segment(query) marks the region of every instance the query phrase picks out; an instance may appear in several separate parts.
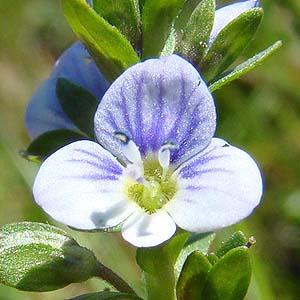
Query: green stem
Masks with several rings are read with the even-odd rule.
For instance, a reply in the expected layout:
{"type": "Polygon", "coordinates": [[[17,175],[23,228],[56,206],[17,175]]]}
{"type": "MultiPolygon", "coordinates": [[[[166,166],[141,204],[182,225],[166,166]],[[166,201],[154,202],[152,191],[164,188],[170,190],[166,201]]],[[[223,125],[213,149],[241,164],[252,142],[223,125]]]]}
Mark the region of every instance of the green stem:
{"type": "Polygon", "coordinates": [[[119,276],[110,269],[98,262],[97,270],[95,275],[100,278],[104,280],[110,284],[118,290],[118,291],[130,294],[137,296],[133,289],[128,285],[126,281],[125,281],[119,276]]]}

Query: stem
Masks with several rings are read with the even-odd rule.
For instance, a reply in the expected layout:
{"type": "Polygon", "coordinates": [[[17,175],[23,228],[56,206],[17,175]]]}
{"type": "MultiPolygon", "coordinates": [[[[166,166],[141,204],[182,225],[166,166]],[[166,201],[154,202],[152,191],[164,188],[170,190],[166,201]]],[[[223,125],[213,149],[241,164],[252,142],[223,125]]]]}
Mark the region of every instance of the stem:
{"type": "Polygon", "coordinates": [[[118,290],[118,291],[130,294],[137,296],[133,289],[128,285],[126,281],[125,281],[119,276],[110,269],[98,262],[97,270],[95,275],[100,278],[104,280],[110,284],[118,290]]]}

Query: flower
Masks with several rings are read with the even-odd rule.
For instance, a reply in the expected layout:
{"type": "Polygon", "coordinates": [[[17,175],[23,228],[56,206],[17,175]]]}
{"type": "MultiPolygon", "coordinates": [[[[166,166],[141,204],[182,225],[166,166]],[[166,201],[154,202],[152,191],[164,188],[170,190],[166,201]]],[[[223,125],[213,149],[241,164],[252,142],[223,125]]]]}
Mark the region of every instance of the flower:
{"type": "Polygon", "coordinates": [[[232,21],[240,15],[245,12],[251,9],[259,6],[259,1],[257,0],[247,0],[245,1],[241,1],[232,3],[228,5],[224,6],[220,8],[215,11],[215,16],[212,30],[210,36],[208,44],[208,48],[210,47],[220,32],[232,21]]]}
{"type": "Polygon", "coordinates": [[[84,47],[82,43],[76,42],[62,54],[56,63],[48,79],[44,80],[32,96],[26,111],[25,120],[26,129],[31,139],[34,139],[45,132],[57,129],[76,129],[75,126],[64,113],[60,105],[56,95],[56,82],[59,77],[63,77],[70,80],[91,92],[96,98],[100,100],[104,94],[108,86],[107,82],[84,47]]]}
{"type": "Polygon", "coordinates": [[[112,83],[100,103],[95,116],[95,133],[99,143],[88,141],[78,141],[63,147],[49,157],[42,165],[35,180],[33,191],[36,202],[54,219],[76,229],[87,230],[101,229],[105,230],[120,229],[125,240],[138,247],[149,247],[157,245],[169,239],[174,233],[177,226],[191,232],[208,232],[231,225],[248,216],[260,201],[262,193],[262,182],[260,172],[254,160],[245,152],[218,138],[213,138],[216,125],[216,115],[214,101],[204,81],[192,65],[177,55],[172,55],[161,59],[150,59],[131,67],[112,83]]]}

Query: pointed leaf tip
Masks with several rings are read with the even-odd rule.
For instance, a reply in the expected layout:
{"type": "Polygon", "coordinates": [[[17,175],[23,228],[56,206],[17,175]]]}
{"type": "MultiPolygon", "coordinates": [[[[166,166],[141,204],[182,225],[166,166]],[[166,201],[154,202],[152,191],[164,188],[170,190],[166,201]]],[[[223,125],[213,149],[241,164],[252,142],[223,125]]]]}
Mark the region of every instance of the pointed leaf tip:
{"type": "Polygon", "coordinates": [[[105,76],[107,80],[112,81],[127,68],[139,61],[138,57],[130,43],[119,31],[117,28],[111,25],[94,11],[86,2],[85,0],[62,0],[62,5],[64,13],[71,27],[78,37],[85,45],[94,59],[98,67],[105,76]]]}
{"type": "Polygon", "coordinates": [[[249,72],[255,68],[260,65],[270,56],[282,46],[282,41],[278,41],[266,49],[250,58],[239,65],[232,70],[224,73],[222,74],[209,85],[209,89],[213,92],[218,89],[236,79],[249,72]]]}

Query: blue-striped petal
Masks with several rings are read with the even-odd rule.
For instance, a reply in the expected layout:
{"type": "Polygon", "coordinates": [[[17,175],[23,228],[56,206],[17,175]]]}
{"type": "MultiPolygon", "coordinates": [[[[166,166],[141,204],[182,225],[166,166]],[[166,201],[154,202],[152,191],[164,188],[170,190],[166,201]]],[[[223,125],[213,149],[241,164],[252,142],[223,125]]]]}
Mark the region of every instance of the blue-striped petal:
{"type": "Polygon", "coordinates": [[[209,46],[213,43],[217,36],[223,28],[225,28],[227,25],[241,14],[246,11],[252,8],[259,6],[259,1],[257,0],[245,0],[247,1],[243,1],[235,2],[233,3],[220,8],[216,10],[214,22],[208,45],[209,46]]]}
{"type": "Polygon", "coordinates": [[[95,132],[100,144],[120,158],[126,160],[121,151],[120,142],[113,136],[115,131],[125,131],[138,147],[143,157],[150,152],[157,152],[165,141],[172,141],[177,145],[177,149],[171,152],[171,163],[178,164],[205,148],[209,143],[214,133],[216,124],[216,117],[214,101],[203,79],[192,65],[177,55],[174,55],[159,59],[151,59],[133,66],[123,73],[109,88],[98,107],[95,117],[95,132]]]}
{"type": "Polygon", "coordinates": [[[112,227],[117,225],[124,221],[136,208],[133,202],[126,200],[124,194],[123,187],[121,180],[123,168],[112,155],[98,144],[90,141],[79,141],[68,145],[62,148],[49,157],[42,165],[38,173],[34,183],[33,190],[34,197],[37,204],[41,206],[43,210],[56,220],[67,225],[78,229],[89,230],[112,227]]]}
{"type": "Polygon", "coordinates": [[[178,226],[188,231],[195,232],[204,232],[213,231],[233,224],[248,216],[259,203],[262,195],[262,180],[260,172],[254,160],[245,152],[235,147],[229,145],[223,140],[214,138],[209,146],[201,153],[182,165],[176,172],[178,180],[178,191],[174,198],[167,204],[165,208],[170,214],[178,226]]]}
{"type": "Polygon", "coordinates": [[[49,78],[42,82],[32,96],[28,105],[25,117],[25,124],[30,138],[33,139],[47,131],[63,128],[71,129],[75,129],[75,127],[63,112],[56,95],[56,81],[58,77],[63,77],[70,80],[91,92],[100,101],[108,86],[108,83],[98,69],[88,53],[80,42],[76,42],[62,54],[56,63],[51,73],[49,78]]]}

